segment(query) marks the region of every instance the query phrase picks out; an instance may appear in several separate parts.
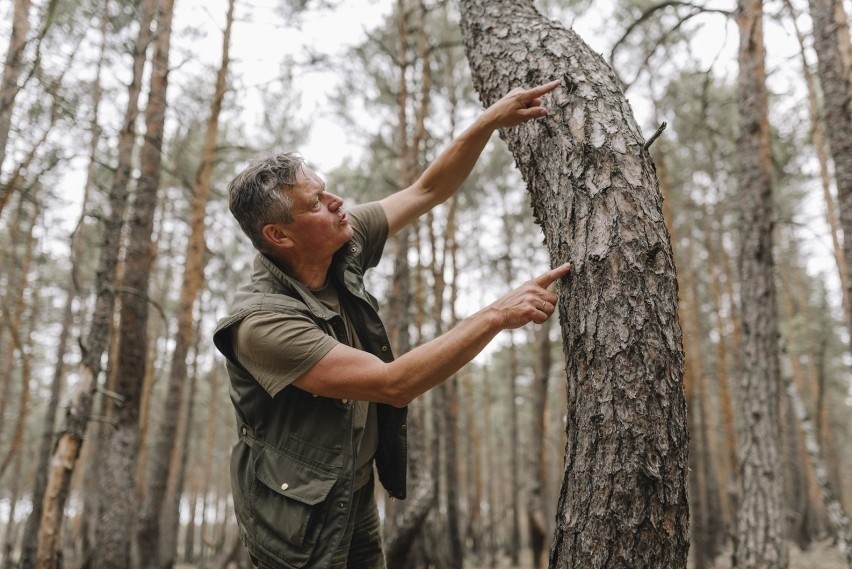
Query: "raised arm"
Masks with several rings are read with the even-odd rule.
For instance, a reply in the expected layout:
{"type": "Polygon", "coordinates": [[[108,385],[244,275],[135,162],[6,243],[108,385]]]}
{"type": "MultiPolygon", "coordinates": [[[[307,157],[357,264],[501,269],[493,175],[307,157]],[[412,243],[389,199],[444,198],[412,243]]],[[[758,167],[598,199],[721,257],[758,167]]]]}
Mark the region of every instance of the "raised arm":
{"type": "Polygon", "coordinates": [[[546,288],[570,271],[569,265],[565,264],[529,281],[463,321],[444,335],[412,350],[391,363],[386,363],[373,355],[341,344],[334,347],[318,362],[294,382],[296,386],[313,394],[333,398],[380,402],[402,407],[418,396],[446,380],[477,355],[501,330],[519,327],[530,322],[542,323],[554,313],[557,296],[546,288]]]}
{"type": "Polygon", "coordinates": [[[438,157],[422,174],[414,184],[381,200],[389,225],[389,234],[393,235],[412,221],[453,195],[467,178],[493,132],[497,129],[512,126],[547,115],[547,110],[541,106],[541,97],[560,86],[558,80],[530,89],[515,88],[487,109],[441,153],[438,157]]]}

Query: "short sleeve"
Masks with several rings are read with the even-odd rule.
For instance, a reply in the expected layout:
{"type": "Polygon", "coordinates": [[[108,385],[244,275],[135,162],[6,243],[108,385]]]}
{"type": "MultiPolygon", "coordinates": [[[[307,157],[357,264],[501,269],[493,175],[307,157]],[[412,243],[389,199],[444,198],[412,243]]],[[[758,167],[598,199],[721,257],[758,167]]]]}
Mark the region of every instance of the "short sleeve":
{"type": "Polygon", "coordinates": [[[389,229],[386,215],[383,208],[379,202],[373,202],[353,207],[349,212],[354,233],[353,239],[361,246],[362,251],[360,259],[363,269],[375,267],[381,258],[389,229]]]}
{"type": "Polygon", "coordinates": [[[233,347],[237,360],[260,384],[273,397],[284,388],[292,383],[319,361],[340,342],[325,333],[309,317],[268,311],[259,311],[248,316],[235,327],[233,335],[233,347]]]}

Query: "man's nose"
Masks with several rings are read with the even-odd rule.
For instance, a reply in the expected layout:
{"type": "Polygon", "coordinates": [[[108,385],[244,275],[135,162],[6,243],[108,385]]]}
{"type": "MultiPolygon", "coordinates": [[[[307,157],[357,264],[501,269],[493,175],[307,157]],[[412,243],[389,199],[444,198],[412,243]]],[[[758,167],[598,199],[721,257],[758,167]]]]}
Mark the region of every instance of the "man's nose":
{"type": "Polygon", "coordinates": [[[329,208],[332,212],[338,209],[343,205],[343,199],[333,194],[329,194],[330,199],[329,200],[329,208]]]}

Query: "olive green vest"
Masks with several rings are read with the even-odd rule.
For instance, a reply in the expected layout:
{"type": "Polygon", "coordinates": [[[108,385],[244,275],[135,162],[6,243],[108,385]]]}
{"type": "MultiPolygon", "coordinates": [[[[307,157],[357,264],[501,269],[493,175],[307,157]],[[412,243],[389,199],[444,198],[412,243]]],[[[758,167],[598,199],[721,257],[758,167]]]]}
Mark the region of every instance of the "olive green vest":
{"type": "MultiPolygon", "coordinates": [[[[317,301],[307,288],[278,269],[270,259],[258,253],[250,283],[238,289],[230,316],[221,319],[214,334],[214,343],[227,360],[226,365],[230,378],[230,395],[236,414],[239,438],[232,451],[230,468],[235,511],[244,545],[262,567],[326,568],[340,541],[349,516],[355,470],[352,402],[315,396],[291,385],[272,398],[237,361],[232,350],[231,328],[253,312],[263,310],[310,317],[326,333],[345,342],[343,318],[317,301]]],[[[393,359],[386,332],[378,315],[376,300],[364,289],[363,270],[355,263],[360,247],[353,240],[335,256],[333,275],[341,295],[346,295],[349,314],[365,349],[388,363],[393,359]]],[[[406,410],[377,403],[379,439],[375,460],[380,481],[393,498],[406,498],[406,410]]]]}

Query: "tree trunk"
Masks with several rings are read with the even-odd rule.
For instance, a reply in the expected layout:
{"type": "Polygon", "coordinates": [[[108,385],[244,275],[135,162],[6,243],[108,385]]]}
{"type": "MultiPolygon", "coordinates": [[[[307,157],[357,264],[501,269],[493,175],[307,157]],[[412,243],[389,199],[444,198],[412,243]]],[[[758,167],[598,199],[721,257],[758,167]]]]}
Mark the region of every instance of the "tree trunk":
{"type": "Polygon", "coordinates": [[[734,542],[733,565],[738,568],[785,568],[788,564],[783,498],[783,476],[779,446],[779,371],[777,305],[774,281],[772,183],[767,89],[765,80],[762,0],[741,0],[737,13],[740,36],[739,59],[739,138],[738,142],[740,198],[742,216],[740,254],[741,311],[743,330],[743,369],[740,376],[739,407],[741,487],[734,542]]]}
{"type": "Polygon", "coordinates": [[[545,511],[543,494],[547,484],[546,467],[544,458],[544,443],[546,436],[546,418],[547,398],[550,369],[552,364],[549,320],[538,329],[538,362],[535,381],[532,390],[532,407],[530,431],[530,453],[528,459],[529,487],[527,514],[531,549],[534,569],[542,569],[546,566],[548,529],[547,518],[545,511]]]}
{"type": "Polygon", "coordinates": [[[677,315],[677,282],[653,164],[627,103],[610,68],[575,33],[541,17],[528,1],[462,1],[462,26],[476,86],[485,105],[493,102],[513,86],[539,84],[560,77],[563,87],[546,100],[551,117],[502,131],[531,192],[534,212],[542,226],[553,265],[572,261],[572,274],[561,282],[559,307],[567,371],[569,419],[567,455],[549,567],[685,567],[688,550],[687,453],[686,409],[682,386],[683,354],[677,315]]]}
{"type": "Polygon", "coordinates": [[[837,532],[838,544],[847,562],[847,566],[852,569],[852,525],[829,480],[828,471],[815,431],[813,423],[808,414],[791,373],[785,373],[784,377],[787,393],[796,415],[799,426],[805,438],[805,446],[831,522],[837,532]]]}
{"type": "MultiPolygon", "coordinates": [[[[178,443],[172,448],[171,468],[159,523],[159,532],[160,536],[159,547],[160,566],[169,569],[175,565],[178,548],[178,537],[180,526],[180,503],[184,488],[194,421],[195,400],[197,395],[199,334],[196,333],[193,350],[193,366],[188,378],[189,382],[185,389],[178,427],[175,434],[178,443]]],[[[211,400],[211,407],[216,408],[215,400],[211,400]]]]}
{"type": "Polygon", "coordinates": [[[719,403],[721,410],[724,438],[724,451],[720,457],[723,471],[722,481],[724,485],[722,498],[725,509],[725,522],[729,531],[733,525],[733,507],[732,500],[736,489],[737,467],[736,426],[734,420],[733,401],[729,371],[727,320],[733,320],[733,315],[725,318],[722,303],[722,296],[719,284],[722,271],[720,271],[720,260],[716,254],[716,242],[715,227],[711,218],[704,226],[705,246],[708,253],[708,261],[710,265],[709,284],[713,311],[714,329],[718,337],[715,354],[719,403]]]}
{"type": "Polygon", "coordinates": [[[110,213],[103,218],[104,227],[98,272],[96,280],[97,299],[84,349],[84,355],[79,367],[80,378],[77,390],[66,412],[65,425],[53,453],[39,532],[37,566],[41,569],[54,569],[58,562],[63,514],[71,479],[90,418],[94,392],[101,369],[101,358],[107,346],[109,325],[115,301],[114,283],[119,252],[119,245],[126,203],[127,187],[132,167],[131,160],[135,136],[135,124],[138,113],[138,99],[141,87],[145,56],[151,35],[150,25],[156,2],[152,0],[144,0],[140,14],[139,31],[133,47],[133,75],[128,90],[128,102],[118,145],[118,163],[109,193],[110,213]]]}
{"type": "MultiPolygon", "coordinates": [[[[790,21],[794,27],[799,47],[799,54],[802,66],[802,73],[807,92],[808,110],[811,127],[811,139],[819,165],[820,180],[826,208],[826,218],[829,228],[833,254],[841,282],[843,308],[847,318],[847,328],[852,324],[852,305],[849,297],[848,276],[843,249],[841,243],[839,222],[836,203],[831,190],[831,177],[829,171],[828,149],[826,139],[825,124],[818,101],[816,88],[813,75],[806,56],[805,36],[799,29],[796,18],[797,14],[789,0],[785,0],[784,4],[791,17],[790,21]]],[[[842,10],[842,2],[836,3],[842,10]]]]}
{"type": "MultiPolygon", "coordinates": [[[[17,368],[20,372],[20,380],[21,384],[18,417],[9,450],[0,467],[0,480],[8,466],[12,466],[10,489],[8,496],[9,509],[0,558],[4,559],[4,569],[16,566],[11,559],[16,548],[16,530],[18,525],[14,518],[19,499],[21,486],[21,472],[26,455],[25,448],[25,427],[30,410],[29,399],[32,376],[32,330],[35,317],[35,307],[39,306],[38,300],[32,300],[32,306],[27,306],[25,292],[28,288],[28,279],[35,247],[34,229],[40,216],[40,204],[36,203],[26,222],[29,228],[25,233],[23,247],[23,257],[13,271],[18,273],[17,282],[11,282],[10,291],[14,291],[14,298],[10,299],[13,307],[3,306],[3,316],[9,327],[10,340],[8,350],[10,357],[9,367],[3,368],[4,373],[11,375],[17,368]],[[17,352],[20,360],[20,367],[12,366],[11,355],[17,352]],[[28,313],[27,323],[24,319],[24,314],[28,313]]],[[[23,221],[19,214],[15,222],[23,221]]]]}
{"type": "Polygon", "coordinates": [[[36,470],[32,500],[33,506],[25,526],[20,563],[20,569],[31,569],[35,567],[38,542],[38,530],[43,508],[51,450],[54,441],[56,417],[65,369],[64,361],[74,316],[74,304],[80,293],[77,272],[77,268],[81,265],[85,251],[85,221],[93,188],[98,145],[101,137],[101,130],[98,118],[102,93],[101,84],[101,72],[105,61],[108,15],[108,1],[105,0],[101,17],[99,56],[92,91],[92,121],[89,128],[90,135],[88,162],[80,215],[70,239],[71,245],[71,272],[68,278],[67,291],[51,386],[51,393],[47,408],[36,470]]]}
{"type": "MultiPolygon", "coordinates": [[[[848,50],[849,43],[848,20],[841,0],[809,0],[810,12],[813,24],[814,47],[818,57],[818,72],[823,94],[825,124],[834,165],[839,205],[839,216],[844,235],[843,249],[846,270],[845,281],[845,299],[852,299],[852,73],[848,50]]],[[[847,310],[848,323],[852,331],[852,310],[847,310]]]]}
{"type": "MultiPolygon", "coordinates": [[[[459,437],[459,378],[457,374],[439,386],[444,392],[445,405],[442,411],[444,415],[445,437],[447,516],[447,531],[449,542],[449,569],[462,569],[466,552],[463,539],[459,468],[460,464],[458,451],[459,437]]],[[[444,260],[449,254],[451,280],[447,302],[450,312],[450,326],[454,327],[458,321],[455,309],[458,295],[457,278],[457,248],[455,215],[457,207],[457,199],[452,198],[448,205],[444,243],[444,260]]]]}
{"type": "MultiPolygon", "coordinates": [[[[124,279],[122,287],[118,356],[114,366],[118,399],[114,413],[113,428],[108,431],[104,457],[101,462],[100,485],[101,498],[96,526],[97,544],[92,558],[95,569],[130,566],[130,553],[136,509],[136,500],[127,498],[136,495],[136,475],[139,446],[139,415],[142,390],[147,364],[148,339],[149,287],[154,259],[153,226],[161,175],[162,150],[168,80],[168,59],[170,46],[173,0],[159,0],[156,21],[157,25],[151,69],[150,89],[145,113],[146,133],[140,156],[140,174],[136,189],[132,215],[128,221],[129,227],[124,279]]],[[[146,554],[143,559],[157,558],[146,554]]],[[[157,551],[143,548],[145,552],[157,551]]]]}
{"type": "MultiPolygon", "coordinates": [[[[205,239],[205,219],[211,184],[211,176],[214,163],[220,113],[227,84],[231,27],[233,22],[234,0],[230,0],[223,37],[221,61],[203,145],[201,161],[197,172],[192,200],[192,209],[185,264],[178,306],[178,323],[167,391],[172,396],[166,397],[163,419],[154,441],[151,452],[151,467],[139,524],[138,537],[140,550],[159,553],[160,547],[159,521],[164,507],[163,501],[170,470],[180,407],[187,377],[187,355],[196,333],[193,315],[195,301],[204,283],[205,239]]],[[[152,554],[142,561],[144,567],[153,569],[159,565],[159,554],[152,554]]]]}
{"type": "MultiPolygon", "coordinates": [[[[9,40],[9,45],[6,55],[2,78],[0,85],[0,167],[5,160],[7,145],[11,127],[11,119],[15,101],[20,89],[18,82],[20,78],[24,62],[23,53],[27,43],[27,36],[29,32],[29,14],[31,7],[31,0],[15,0],[12,18],[12,28],[9,40]]],[[[5,193],[11,190],[11,186],[1,190],[5,193]]]]}
{"type": "MultiPolygon", "coordinates": [[[[15,374],[14,356],[16,352],[23,357],[26,349],[21,332],[26,310],[25,301],[25,292],[28,287],[27,280],[34,249],[34,231],[40,208],[37,204],[34,211],[28,212],[26,207],[27,203],[23,198],[18,204],[12,223],[10,234],[10,243],[11,257],[4,260],[0,267],[4,267],[7,261],[10,265],[7,269],[6,284],[8,297],[3,299],[4,303],[0,307],[0,312],[5,324],[3,331],[8,333],[8,340],[3,347],[0,365],[4,375],[3,398],[0,412],[5,416],[7,403],[11,396],[11,380],[15,374]],[[15,252],[19,246],[23,250],[15,252]]],[[[18,418],[16,422],[10,446],[4,457],[0,459],[0,480],[16,455],[21,452],[23,434],[25,427],[30,388],[29,381],[22,378],[19,397],[18,418]]],[[[3,421],[0,427],[7,422],[3,421]]]]}

